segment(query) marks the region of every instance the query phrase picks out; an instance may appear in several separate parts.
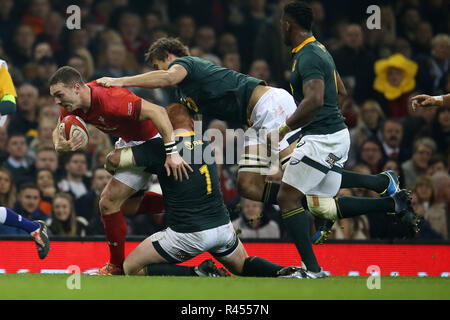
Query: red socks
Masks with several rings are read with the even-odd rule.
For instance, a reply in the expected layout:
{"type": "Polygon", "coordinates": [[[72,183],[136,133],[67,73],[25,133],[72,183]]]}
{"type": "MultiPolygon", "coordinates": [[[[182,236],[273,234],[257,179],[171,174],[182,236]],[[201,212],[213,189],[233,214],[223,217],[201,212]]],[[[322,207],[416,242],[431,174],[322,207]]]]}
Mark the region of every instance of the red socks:
{"type": "Polygon", "coordinates": [[[104,226],[106,238],[108,242],[110,250],[110,263],[116,265],[122,266],[125,258],[125,242],[127,231],[127,227],[125,219],[121,211],[112,214],[102,215],[102,219],[104,226]]]}
{"type": "Polygon", "coordinates": [[[148,191],[144,192],[144,196],[136,214],[154,214],[163,213],[165,210],[165,206],[162,195],[154,192],[148,191]]]}

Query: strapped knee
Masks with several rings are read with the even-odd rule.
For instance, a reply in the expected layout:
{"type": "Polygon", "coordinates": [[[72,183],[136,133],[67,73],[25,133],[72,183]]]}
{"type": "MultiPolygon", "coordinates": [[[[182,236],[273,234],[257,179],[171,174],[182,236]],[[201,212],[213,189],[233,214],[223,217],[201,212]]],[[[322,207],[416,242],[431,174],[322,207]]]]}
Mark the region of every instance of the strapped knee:
{"type": "Polygon", "coordinates": [[[337,208],[336,204],[335,199],[331,197],[319,196],[312,196],[306,195],[309,210],[313,215],[319,218],[331,220],[335,220],[338,218],[337,213],[337,208]]]}

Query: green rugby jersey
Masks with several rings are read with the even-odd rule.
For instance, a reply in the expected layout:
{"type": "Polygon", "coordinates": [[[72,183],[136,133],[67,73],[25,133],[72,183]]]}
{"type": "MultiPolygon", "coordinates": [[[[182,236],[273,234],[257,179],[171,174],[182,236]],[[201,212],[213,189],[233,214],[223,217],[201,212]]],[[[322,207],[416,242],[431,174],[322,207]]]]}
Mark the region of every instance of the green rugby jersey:
{"type": "Polygon", "coordinates": [[[210,143],[195,136],[193,131],[185,135],[177,136],[176,143],[180,154],[190,165],[194,171],[188,171],[189,177],[188,181],[183,175],[183,181],[175,181],[172,174],[168,177],[164,166],[166,155],[163,141],[159,138],[152,139],[140,145],[132,147],[133,153],[137,166],[147,167],[147,171],[158,175],[158,179],[162,189],[166,210],[168,226],[176,232],[191,233],[220,226],[230,222],[229,213],[223,201],[223,197],[220,188],[220,180],[215,162],[208,164],[204,161],[203,154],[211,151],[210,143]],[[188,159],[195,159],[197,153],[200,164],[194,164],[188,159]]]}
{"type": "Polygon", "coordinates": [[[265,85],[264,81],[237,72],[214,64],[206,60],[196,57],[186,56],[175,59],[169,66],[176,64],[183,66],[187,72],[187,76],[177,85],[178,89],[178,93],[181,103],[188,107],[193,112],[207,115],[211,117],[227,121],[238,122],[242,124],[248,125],[247,108],[253,91],[257,85],[265,85]]]}
{"type": "Polygon", "coordinates": [[[313,37],[310,37],[292,50],[293,56],[290,78],[290,84],[291,90],[297,105],[301,102],[304,97],[303,92],[303,84],[308,81],[314,79],[320,79],[324,81],[324,104],[311,122],[302,127],[302,135],[313,134],[328,134],[336,132],[346,128],[345,119],[342,115],[338,103],[337,73],[333,58],[322,44],[313,37]]]}

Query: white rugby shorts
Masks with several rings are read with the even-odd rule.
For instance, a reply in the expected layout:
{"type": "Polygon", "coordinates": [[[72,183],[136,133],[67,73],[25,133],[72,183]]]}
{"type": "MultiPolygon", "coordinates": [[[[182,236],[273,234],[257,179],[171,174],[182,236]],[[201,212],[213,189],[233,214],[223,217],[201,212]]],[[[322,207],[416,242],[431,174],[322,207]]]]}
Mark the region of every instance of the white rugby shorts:
{"type": "Polygon", "coordinates": [[[174,263],[178,263],[186,261],[204,252],[208,252],[213,256],[217,258],[221,258],[229,256],[235,251],[238,246],[239,241],[231,222],[215,228],[207,229],[202,231],[189,233],[183,233],[177,232],[168,227],[165,230],[151,234],[150,239],[157,252],[169,262],[174,263]]]}
{"type": "Polygon", "coordinates": [[[342,169],[347,159],[350,146],[350,137],[348,129],[344,129],[334,133],[323,135],[305,135],[296,146],[292,154],[283,176],[282,181],[300,191],[306,195],[312,195],[334,197],[338,192],[340,188],[342,177],[342,169]]]}
{"type": "MultiPolygon", "coordinates": [[[[145,168],[141,167],[133,167],[135,168],[120,169],[115,172],[113,178],[119,181],[128,186],[136,191],[142,190],[143,189],[147,190],[149,186],[149,180],[152,174],[145,172],[145,168]]],[[[131,141],[127,142],[120,137],[115,144],[115,149],[121,149],[138,145],[145,143],[145,141],[131,141]]],[[[161,137],[158,132],[152,139],[161,137]]]]}

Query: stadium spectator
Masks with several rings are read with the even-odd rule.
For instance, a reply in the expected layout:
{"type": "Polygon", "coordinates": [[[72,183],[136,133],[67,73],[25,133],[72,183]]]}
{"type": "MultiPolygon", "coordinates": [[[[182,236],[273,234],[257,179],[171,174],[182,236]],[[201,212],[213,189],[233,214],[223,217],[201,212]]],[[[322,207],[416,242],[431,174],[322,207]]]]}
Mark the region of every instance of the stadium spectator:
{"type": "Polygon", "coordinates": [[[373,139],[377,140],[381,134],[381,128],[385,119],[385,115],[380,106],[375,100],[366,100],[363,104],[359,111],[359,113],[356,127],[352,128],[350,131],[351,144],[348,159],[345,166],[348,167],[353,167],[357,162],[362,143],[367,139],[373,139]]]}
{"type": "Polygon", "coordinates": [[[112,175],[102,167],[98,167],[93,170],[93,173],[90,188],[88,192],[79,198],[75,200],[76,212],[82,217],[86,219],[89,223],[89,234],[104,234],[104,228],[103,223],[101,219],[101,214],[99,208],[99,204],[100,196],[106,185],[109,181],[112,175]]]}
{"type": "Polygon", "coordinates": [[[356,24],[350,24],[345,27],[343,35],[343,46],[332,53],[337,69],[343,81],[349,85],[346,88],[352,95],[357,103],[361,103],[373,96],[373,90],[371,85],[375,77],[373,66],[375,62],[375,57],[371,50],[367,49],[364,44],[364,37],[362,27],[356,24]]]}
{"type": "Polygon", "coordinates": [[[268,64],[265,60],[259,59],[260,60],[255,60],[251,63],[248,74],[256,78],[266,81],[267,84],[274,86],[277,86],[272,82],[271,78],[270,69],[268,64]]]}
{"type": "Polygon", "coordinates": [[[22,68],[31,60],[33,52],[33,47],[36,37],[32,27],[27,24],[21,24],[15,29],[11,47],[10,45],[7,49],[8,56],[11,60],[15,67],[22,68]]]}
{"type": "Polygon", "coordinates": [[[37,150],[44,147],[53,147],[53,143],[52,134],[53,130],[56,125],[56,120],[48,118],[44,118],[39,121],[37,136],[30,142],[27,155],[29,158],[34,160],[36,157],[37,150]]]}
{"type": "Polygon", "coordinates": [[[71,193],[76,200],[88,192],[87,184],[88,186],[86,174],[87,174],[87,162],[85,153],[81,151],[75,151],[67,156],[65,163],[65,168],[66,174],[57,184],[58,188],[64,192],[71,193]]]}
{"type": "Polygon", "coordinates": [[[52,201],[54,197],[57,192],[56,181],[54,175],[52,171],[48,169],[38,169],[36,176],[36,184],[40,191],[40,198],[39,209],[47,215],[51,214],[52,205],[52,201]]]}
{"type": "Polygon", "coordinates": [[[263,209],[263,203],[243,198],[241,198],[241,215],[236,219],[232,221],[234,227],[241,239],[251,238],[268,239],[280,239],[280,229],[278,225],[275,221],[268,219],[267,215],[264,214],[263,209]]]}
{"type": "Polygon", "coordinates": [[[7,149],[9,154],[9,156],[2,166],[11,172],[14,177],[17,186],[26,181],[32,180],[31,176],[32,168],[30,163],[26,156],[27,156],[28,147],[26,141],[26,137],[22,134],[18,133],[14,133],[9,136],[7,149]]]}
{"type": "Polygon", "coordinates": [[[149,42],[141,38],[140,34],[142,25],[141,17],[137,14],[130,12],[125,12],[120,16],[118,28],[124,44],[127,51],[135,56],[139,64],[144,62],[144,54],[148,48],[150,44],[149,42]]]}
{"type": "Polygon", "coordinates": [[[434,75],[432,93],[435,94],[440,94],[448,92],[445,89],[447,78],[446,78],[450,70],[450,36],[447,34],[438,34],[433,38],[432,43],[432,54],[431,59],[432,69],[429,71],[434,75]]]}
{"type": "Polygon", "coordinates": [[[412,188],[415,182],[418,177],[425,174],[428,168],[430,159],[436,150],[436,143],[430,138],[419,138],[414,144],[412,158],[402,163],[402,169],[405,175],[405,188],[412,188]]]}
{"type": "Polygon", "coordinates": [[[10,171],[4,168],[0,168],[0,206],[11,208],[13,207],[16,201],[16,186],[14,182],[14,179],[10,171]]]}
{"type": "Polygon", "coordinates": [[[384,113],[390,117],[397,118],[405,117],[408,113],[408,103],[409,93],[416,87],[415,77],[417,73],[418,67],[417,63],[411,60],[406,58],[401,54],[397,53],[385,59],[380,59],[375,62],[375,71],[376,77],[373,83],[374,88],[377,92],[376,97],[383,109],[384,113]]]}
{"type": "MultiPolygon", "coordinates": [[[[48,218],[43,212],[39,210],[39,206],[40,198],[39,190],[34,183],[25,183],[20,186],[18,194],[17,201],[14,206],[13,209],[16,213],[30,220],[39,220],[46,221],[48,218]]],[[[15,227],[6,226],[2,224],[0,227],[0,234],[5,235],[30,235],[25,230],[15,227]]]]}
{"type": "Polygon", "coordinates": [[[126,68],[125,66],[126,52],[126,47],[119,42],[115,42],[109,44],[106,50],[106,64],[102,67],[95,69],[93,76],[93,78],[97,78],[105,76],[116,77],[128,76],[133,74],[132,70],[126,68]]]}
{"type": "Polygon", "coordinates": [[[382,133],[382,137],[381,141],[383,148],[384,153],[387,158],[391,158],[397,160],[401,163],[407,160],[411,157],[411,153],[402,146],[401,144],[403,140],[403,126],[401,121],[396,119],[388,119],[383,123],[382,133]]]}
{"type": "Polygon", "coordinates": [[[52,120],[56,123],[59,117],[59,106],[52,103],[41,107],[39,110],[38,121],[40,122],[42,119],[47,118],[52,120]]]}
{"type": "Polygon", "coordinates": [[[149,41],[151,33],[152,33],[154,29],[159,27],[162,26],[163,22],[162,22],[160,14],[156,11],[150,10],[145,13],[142,20],[142,29],[141,34],[143,38],[147,41],[149,41]]]}
{"type": "Polygon", "coordinates": [[[31,139],[35,137],[37,133],[38,123],[38,116],[37,103],[39,95],[39,92],[37,88],[31,84],[25,83],[18,87],[17,94],[18,92],[17,105],[18,108],[16,113],[12,115],[8,128],[10,134],[14,132],[17,133],[21,133],[27,135],[31,139]]]}
{"type": "Polygon", "coordinates": [[[214,54],[217,40],[216,39],[216,34],[213,28],[209,26],[200,26],[196,32],[195,39],[195,46],[199,47],[202,51],[204,55],[205,54],[209,53],[214,54]]]}
{"type": "Polygon", "coordinates": [[[383,154],[382,147],[378,141],[370,138],[362,143],[358,162],[362,162],[369,167],[372,174],[375,174],[379,172],[384,161],[384,158],[383,154]]]}
{"type": "Polygon", "coordinates": [[[228,53],[226,54],[225,54],[222,60],[222,66],[238,72],[241,72],[241,63],[240,54],[238,53],[228,53]]]}
{"type": "Polygon", "coordinates": [[[82,217],[76,215],[75,208],[72,196],[66,193],[59,193],[54,196],[52,204],[52,209],[51,218],[47,222],[48,228],[52,235],[59,236],[78,236],[82,237],[86,236],[88,227],[88,222],[82,217]]]}
{"type": "Polygon", "coordinates": [[[219,38],[217,51],[222,60],[224,56],[229,53],[239,53],[239,50],[237,38],[231,33],[227,32],[222,34],[219,38]]]}
{"type": "Polygon", "coordinates": [[[34,162],[34,166],[35,170],[47,169],[51,171],[54,175],[58,175],[59,164],[58,157],[56,152],[53,147],[48,146],[45,146],[38,148],[36,152],[36,157],[34,162]]]}
{"type": "MultiPolygon", "coordinates": [[[[366,215],[361,215],[352,218],[340,219],[336,221],[332,228],[332,234],[328,237],[331,239],[359,240],[365,240],[369,239],[370,235],[369,227],[369,223],[368,219],[366,215]]],[[[338,196],[355,196],[351,189],[341,189],[337,195],[338,196]]]]}
{"type": "Polygon", "coordinates": [[[0,126],[0,164],[4,162],[7,159],[9,155],[7,151],[8,136],[7,127],[5,126],[0,126]]]}
{"type": "Polygon", "coordinates": [[[435,116],[432,122],[431,129],[431,136],[437,144],[437,151],[444,154],[450,151],[450,108],[448,107],[437,108],[435,116]]]}
{"type": "Polygon", "coordinates": [[[419,202],[417,193],[413,191],[411,195],[412,201],[412,206],[419,219],[419,231],[414,238],[419,239],[442,239],[442,235],[440,234],[432,228],[429,222],[425,219],[426,211],[423,205],[419,202]]]}
{"type": "Polygon", "coordinates": [[[35,35],[40,34],[43,30],[45,20],[50,12],[51,8],[50,2],[47,0],[32,0],[29,5],[27,9],[25,14],[23,15],[22,20],[25,23],[30,24],[33,28],[35,35]]]}
{"type": "Polygon", "coordinates": [[[95,68],[94,58],[93,57],[89,50],[83,48],[79,48],[74,52],[74,56],[78,56],[82,58],[86,64],[86,72],[85,70],[83,76],[86,77],[85,80],[88,81],[92,80],[93,75],[95,68]]]}
{"type": "Polygon", "coordinates": [[[53,56],[53,52],[49,43],[45,42],[35,42],[35,43],[33,47],[33,56],[31,61],[26,64],[23,68],[23,74],[24,78],[28,80],[36,77],[37,76],[39,61],[41,59],[44,57],[51,57],[53,56]]]}
{"type": "MultiPolygon", "coordinates": [[[[433,230],[440,234],[443,238],[447,238],[448,236],[447,214],[445,206],[442,202],[440,205],[436,205],[436,190],[433,181],[430,177],[422,176],[417,179],[413,189],[417,197],[417,203],[423,207],[425,213],[423,217],[430,225],[433,230]]],[[[435,184],[440,185],[440,181],[437,180],[435,184]]],[[[446,181],[442,181],[444,185],[446,181]]]]}
{"type": "Polygon", "coordinates": [[[449,172],[445,158],[440,154],[435,154],[430,158],[429,165],[426,175],[430,177],[439,172],[447,173],[449,172]]]}
{"type": "Polygon", "coordinates": [[[48,90],[47,83],[50,75],[54,73],[58,69],[58,65],[56,61],[53,57],[45,56],[37,60],[37,70],[35,78],[30,79],[30,83],[34,85],[39,91],[48,90]]]}
{"type": "Polygon", "coordinates": [[[176,24],[176,32],[175,32],[177,36],[183,44],[189,46],[193,45],[195,35],[196,31],[196,25],[195,21],[192,16],[186,15],[182,15],[177,19],[176,24]]]}
{"type": "Polygon", "coordinates": [[[89,81],[92,75],[92,74],[89,73],[89,66],[87,60],[83,57],[79,55],[72,55],[68,60],[67,65],[72,67],[76,69],[82,76],[85,81],[89,81]]]}
{"type": "Polygon", "coordinates": [[[444,239],[449,239],[450,233],[450,210],[450,178],[448,172],[437,172],[431,176],[431,177],[435,191],[434,205],[430,209],[427,216],[428,220],[435,230],[436,230],[442,235],[444,239]]]}
{"type": "Polygon", "coordinates": [[[253,54],[254,59],[264,59],[269,64],[274,81],[284,88],[288,88],[288,79],[287,75],[290,68],[291,58],[291,53],[288,47],[284,45],[280,29],[280,21],[284,6],[291,0],[280,0],[275,10],[274,14],[270,17],[260,26],[259,30],[255,35],[254,51],[253,54]]]}
{"type": "Polygon", "coordinates": [[[2,10],[0,10],[0,37],[5,43],[10,44],[12,35],[11,30],[15,30],[17,26],[18,21],[14,11],[14,0],[1,0],[1,6],[2,10]]]}
{"type": "Polygon", "coordinates": [[[57,61],[60,66],[67,60],[67,54],[69,53],[66,49],[66,44],[63,33],[65,25],[65,21],[63,17],[59,12],[55,11],[51,11],[45,18],[43,27],[43,31],[37,35],[36,40],[39,42],[43,41],[47,42],[52,46],[53,56],[57,61]]]}

